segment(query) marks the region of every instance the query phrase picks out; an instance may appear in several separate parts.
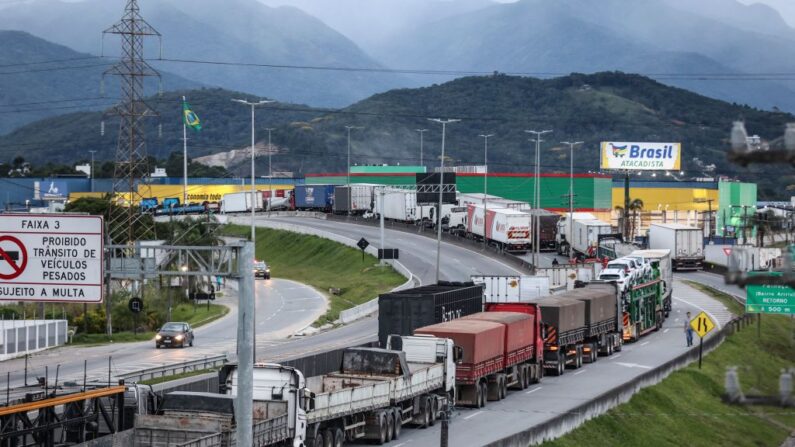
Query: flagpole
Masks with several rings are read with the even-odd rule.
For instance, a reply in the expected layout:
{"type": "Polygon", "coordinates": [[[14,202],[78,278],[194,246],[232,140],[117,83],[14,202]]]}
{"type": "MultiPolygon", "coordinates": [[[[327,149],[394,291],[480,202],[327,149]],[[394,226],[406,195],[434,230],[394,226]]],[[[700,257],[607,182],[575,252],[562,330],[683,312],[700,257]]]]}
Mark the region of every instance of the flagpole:
{"type": "Polygon", "coordinates": [[[183,97],[183,161],[183,171],[184,175],[183,192],[183,205],[186,205],[188,201],[187,193],[188,183],[188,176],[187,169],[188,165],[187,158],[187,128],[184,109],[186,101],[185,95],[183,97]]]}

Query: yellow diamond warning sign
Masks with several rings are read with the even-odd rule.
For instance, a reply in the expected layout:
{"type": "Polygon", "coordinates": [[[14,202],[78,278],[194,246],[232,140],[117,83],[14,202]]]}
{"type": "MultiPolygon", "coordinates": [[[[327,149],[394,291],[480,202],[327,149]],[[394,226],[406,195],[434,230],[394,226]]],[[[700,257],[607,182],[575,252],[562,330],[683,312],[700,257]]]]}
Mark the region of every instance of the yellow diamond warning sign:
{"type": "Polygon", "coordinates": [[[690,321],[690,325],[693,330],[698,334],[698,336],[703,338],[716,327],[711,318],[703,311],[690,321]]]}

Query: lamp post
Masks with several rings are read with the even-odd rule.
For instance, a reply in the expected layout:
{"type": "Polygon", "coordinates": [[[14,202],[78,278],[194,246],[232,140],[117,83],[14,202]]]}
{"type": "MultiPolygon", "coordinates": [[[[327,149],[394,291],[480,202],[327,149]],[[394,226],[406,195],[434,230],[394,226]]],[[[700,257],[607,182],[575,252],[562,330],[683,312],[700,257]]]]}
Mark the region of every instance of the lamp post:
{"type": "Polygon", "coordinates": [[[540,252],[538,248],[540,236],[539,225],[540,219],[538,213],[540,206],[540,144],[543,140],[541,138],[544,134],[551,133],[552,130],[537,131],[533,130],[525,130],[526,133],[534,135],[536,144],[535,161],[534,188],[534,208],[536,211],[533,221],[534,228],[533,229],[533,263],[534,269],[538,269],[538,263],[540,256],[540,252]]]}
{"type": "Polygon", "coordinates": [[[255,107],[266,104],[276,102],[272,100],[261,100],[257,102],[252,102],[240,99],[232,99],[232,101],[251,107],[251,241],[255,244],[255,221],[256,203],[255,196],[256,192],[255,177],[255,107]]]}
{"type": "Polygon", "coordinates": [[[273,177],[272,164],[272,152],[271,136],[272,132],[276,128],[268,128],[264,129],[268,132],[268,152],[269,174],[268,173],[269,181],[269,196],[268,203],[266,208],[269,212],[273,201],[273,194],[272,181],[273,177]]]}
{"type": "Polygon", "coordinates": [[[348,204],[349,214],[352,209],[351,198],[352,198],[351,183],[350,179],[351,159],[351,131],[363,129],[363,127],[353,126],[345,126],[347,133],[347,169],[346,173],[348,196],[348,204]]]}
{"type": "Polygon", "coordinates": [[[484,177],[484,241],[484,250],[487,246],[487,213],[488,181],[488,139],[494,136],[494,134],[482,134],[478,136],[484,138],[484,164],[485,168],[484,177]]]}
{"type": "MultiPolygon", "coordinates": [[[[567,232],[570,239],[572,234],[573,204],[574,200],[573,177],[573,151],[575,146],[583,144],[583,142],[562,142],[561,144],[569,145],[570,151],[570,177],[569,200],[569,207],[568,228],[567,232]]],[[[570,262],[573,258],[573,253],[571,249],[569,249],[569,256],[570,262]]]]}
{"type": "Polygon", "coordinates": [[[420,162],[420,166],[424,166],[424,156],[423,152],[424,146],[424,133],[428,131],[428,129],[416,129],[414,130],[420,134],[420,156],[419,160],[420,162]]]}
{"type": "Polygon", "coordinates": [[[90,179],[90,191],[94,193],[94,180],[95,176],[94,165],[94,155],[96,152],[96,150],[90,150],[91,158],[90,179]]]}
{"type": "Polygon", "coordinates": [[[440,264],[442,221],[443,184],[444,174],[445,143],[446,139],[446,125],[462,121],[459,119],[449,119],[445,120],[441,119],[428,119],[430,121],[442,124],[443,129],[441,150],[440,167],[439,196],[439,201],[437,211],[437,251],[436,274],[436,282],[440,282],[440,264]]]}

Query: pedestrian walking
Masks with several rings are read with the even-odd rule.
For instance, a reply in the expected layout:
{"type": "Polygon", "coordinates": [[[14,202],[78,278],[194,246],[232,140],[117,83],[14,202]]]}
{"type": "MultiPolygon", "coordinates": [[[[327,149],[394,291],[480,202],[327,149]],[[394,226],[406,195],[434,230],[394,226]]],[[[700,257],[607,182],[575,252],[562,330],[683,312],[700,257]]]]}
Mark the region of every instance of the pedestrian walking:
{"type": "Polygon", "coordinates": [[[690,312],[686,312],[686,318],[684,322],[684,329],[686,337],[687,347],[691,347],[693,344],[693,330],[691,326],[690,325],[691,316],[690,312]]]}
{"type": "Polygon", "coordinates": [[[216,277],[217,285],[217,290],[221,290],[223,287],[223,277],[219,275],[219,276],[216,277]]]}

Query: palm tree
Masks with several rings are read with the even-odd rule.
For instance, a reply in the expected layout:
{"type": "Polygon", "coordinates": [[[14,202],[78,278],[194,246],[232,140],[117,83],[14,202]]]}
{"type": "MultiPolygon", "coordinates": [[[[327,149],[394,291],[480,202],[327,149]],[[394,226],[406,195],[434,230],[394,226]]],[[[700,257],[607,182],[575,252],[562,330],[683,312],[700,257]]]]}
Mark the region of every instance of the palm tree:
{"type": "Polygon", "coordinates": [[[630,239],[634,240],[635,233],[637,229],[638,224],[638,213],[643,211],[644,206],[644,202],[640,199],[637,198],[630,201],[629,208],[633,215],[631,223],[630,239]]]}

